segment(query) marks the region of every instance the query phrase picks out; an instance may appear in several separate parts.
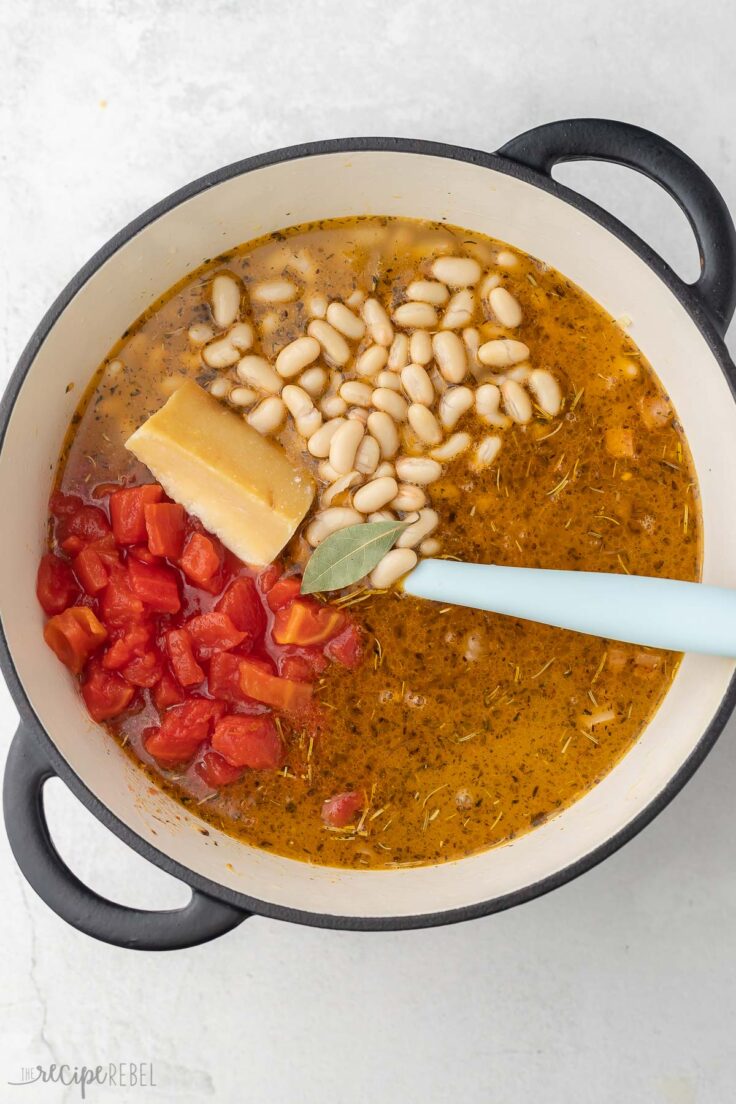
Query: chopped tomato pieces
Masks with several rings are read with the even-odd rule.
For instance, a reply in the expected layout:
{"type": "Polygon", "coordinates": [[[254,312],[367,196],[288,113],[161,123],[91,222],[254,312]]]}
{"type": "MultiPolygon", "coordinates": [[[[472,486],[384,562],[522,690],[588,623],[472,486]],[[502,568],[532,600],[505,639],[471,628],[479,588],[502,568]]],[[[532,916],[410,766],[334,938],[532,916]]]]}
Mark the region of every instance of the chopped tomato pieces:
{"type": "Polygon", "coordinates": [[[172,569],[162,564],[146,564],[134,559],[129,559],[128,569],[132,591],[153,611],[164,613],[176,613],[181,607],[177,575],[172,569]]]}
{"type": "Polygon", "coordinates": [[[247,767],[258,770],[278,768],[283,761],[283,746],[271,714],[262,714],[257,716],[234,715],[225,717],[217,722],[212,739],[212,747],[234,766],[247,767]]]}
{"type": "Polygon", "coordinates": [[[234,782],[242,778],[244,772],[242,767],[232,765],[218,752],[210,750],[205,752],[202,757],[195,765],[195,770],[210,788],[216,789],[234,782]]]}
{"type": "Polygon", "coordinates": [[[291,603],[301,593],[301,576],[292,575],[290,576],[282,576],[270,586],[267,592],[267,601],[271,610],[275,612],[282,609],[291,603]]]}
{"type": "Polygon", "coordinates": [[[49,619],[44,629],[44,639],[61,661],[75,674],[80,674],[88,658],[97,650],[107,637],[107,631],[92,611],[85,606],[73,606],[49,619]]]}
{"type": "Polygon", "coordinates": [[[74,571],[81,585],[87,594],[94,596],[104,589],[108,582],[109,576],[108,570],[103,561],[98,551],[97,552],[92,544],[81,550],[73,562],[74,571]]]}
{"type": "Polygon", "coordinates": [[[211,695],[215,698],[235,703],[244,702],[245,696],[240,684],[240,657],[227,652],[221,652],[213,655],[209,665],[208,680],[208,688],[211,695]]]}
{"type": "Polygon", "coordinates": [[[200,746],[208,737],[216,721],[224,715],[225,707],[224,703],[200,698],[192,698],[180,705],[173,707],[166,712],[159,728],[150,733],[144,742],[147,751],[161,763],[165,765],[173,765],[190,760],[200,746]]]}
{"type": "Polygon", "coordinates": [[[121,673],[125,680],[135,686],[150,688],[156,686],[162,677],[163,667],[163,658],[157,650],[153,649],[133,658],[122,668],[121,673]]]}
{"type": "Polygon", "coordinates": [[[306,648],[295,648],[282,651],[277,660],[279,676],[309,682],[313,681],[326,670],[329,664],[321,649],[317,647],[310,647],[306,648]]]}
{"type": "Polygon", "coordinates": [[[182,703],[185,699],[185,695],[176,680],[168,671],[164,670],[160,679],[153,689],[152,694],[153,702],[156,708],[160,713],[174,705],[182,703]]]}
{"type": "Polygon", "coordinates": [[[106,671],[95,663],[82,685],[82,694],[89,713],[95,721],[100,722],[117,716],[129,707],[135,694],[135,688],[127,684],[119,675],[106,671]]]}
{"type": "Polygon", "coordinates": [[[188,578],[196,585],[213,592],[219,588],[218,582],[223,559],[222,547],[214,539],[197,532],[193,532],[189,538],[179,561],[179,565],[188,578]]]}
{"type": "Polygon", "coordinates": [[[357,813],[362,810],[364,803],[364,796],[359,791],[349,791],[334,796],[323,803],[321,813],[321,817],[324,823],[330,827],[340,828],[348,826],[354,820],[357,813]]]}
{"type": "Polygon", "coordinates": [[[327,643],[324,650],[326,656],[330,659],[349,669],[356,669],[363,660],[363,641],[359,626],[354,622],[350,622],[346,628],[337,636],[327,643]]]}
{"type": "Polygon", "coordinates": [[[303,646],[325,643],[337,634],[346,623],[346,615],[339,610],[327,605],[321,606],[316,602],[303,599],[295,599],[286,607],[277,610],[272,631],[274,642],[281,644],[293,644],[303,646]]]}
{"type": "Polygon", "coordinates": [[[79,594],[79,587],[69,564],[57,556],[51,553],[46,553],[41,559],[37,573],[36,592],[39,602],[46,613],[51,615],[60,613],[74,602],[79,594]]]}
{"type": "Polygon", "coordinates": [[[205,673],[197,661],[194,652],[191,638],[185,629],[173,629],[166,633],[166,646],[174,673],[180,684],[185,687],[195,685],[204,681],[205,673]]]}
{"type": "Polygon", "coordinates": [[[154,555],[166,557],[171,560],[177,560],[182,553],[184,542],[186,515],[184,508],[178,503],[145,503],[144,514],[149,549],[154,555]]]}
{"type": "Polygon", "coordinates": [[[118,490],[110,495],[109,504],[113,531],[116,541],[120,544],[133,544],[147,542],[147,534],[144,510],[146,504],[161,502],[163,490],[159,484],[148,484],[140,486],[118,490]]]}
{"type": "Polygon", "coordinates": [[[246,575],[232,580],[216,604],[215,610],[228,614],[236,628],[245,633],[252,642],[258,641],[263,636],[266,626],[266,614],[261,602],[254,580],[246,575]]]}
{"type": "Polygon", "coordinates": [[[283,572],[282,568],[278,563],[274,563],[267,566],[261,570],[257,578],[257,584],[259,589],[262,594],[266,595],[281,576],[283,572]]]}
{"type": "Polygon", "coordinates": [[[52,514],[58,518],[70,516],[80,510],[84,505],[83,500],[78,496],[65,494],[57,491],[52,494],[49,503],[49,508],[52,514]]]}
{"type": "Polygon", "coordinates": [[[153,627],[145,621],[131,622],[123,628],[118,628],[113,631],[114,638],[102,658],[102,666],[107,669],[120,669],[130,662],[133,658],[142,656],[150,649],[153,636],[153,627]]]}
{"type": "Polygon", "coordinates": [[[131,546],[128,553],[129,557],[145,564],[153,565],[160,562],[160,558],[152,553],[147,545],[139,544],[131,546]]]}
{"type": "Polygon", "coordinates": [[[101,619],[109,626],[125,626],[134,621],[140,620],[144,615],[144,603],[131,589],[129,573],[120,567],[111,571],[109,582],[100,600],[100,607],[101,619]]]}
{"type": "Polygon", "coordinates": [[[309,684],[271,674],[264,670],[264,665],[255,659],[248,658],[240,660],[240,687],[247,696],[270,705],[277,710],[302,716],[308,711],[312,701],[313,690],[309,684]]]}
{"type": "Polygon", "coordinates": [[[236,628],[228,614],[221,612],[211,612],[197,615],[188,619],[185,623],[185,627],[192,641],[199,659],[207,659],[216,653],[230,650],[240,644],[245,639],[246,634],[236,628]]]}
{"type": "Polygon", "coordinates": [[[104,511],[98,507],[82,504],[75,512],[62,515],[57,523],[56,536],[65,548],[67,541],[81,542],[81,545],[105,539],[110,532],[110,526],[104,511]]]}

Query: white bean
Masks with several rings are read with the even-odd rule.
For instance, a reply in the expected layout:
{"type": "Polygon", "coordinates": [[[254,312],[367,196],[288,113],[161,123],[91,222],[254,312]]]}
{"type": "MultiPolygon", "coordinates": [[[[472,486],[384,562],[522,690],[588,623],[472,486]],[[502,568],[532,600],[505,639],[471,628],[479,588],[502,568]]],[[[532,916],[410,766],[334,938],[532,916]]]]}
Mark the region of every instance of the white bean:
{"type": "Polygon", "coordinates": [[[440,478],[442,471],[441,464],[431,458],[402,456],[397,459],[395,463],[398,478],[402,481],[423,486],[433,482],[440,478]]]}
{"type": "Polygon", "coordinates": [[[387,362],[388,354],[385,347],[377,344],[374,344],[365,349],[358,357],[355,364],[355,371],[357,375],[365,377],[371,377],[383,369],[387,362]]]}
{"type": "Polygon", "coordinates": [[[328,379],[326,370],[320,367],[312,367],[303,372],[299,378],[299,384],[313,399],[319,397],[324,391],[328,383],[328,379]]]}
{"type": "Polygon", "coordinates": [[[269,396],[247,415],[247,422],[261,434],[268,434],[274,432],[283,422],[286,416],[286,408],[281,399],[275,396],[269,396]]]}
{"type": "Polygon", "coordinates": [[[351,525],[363,523],[364,518],[358,511],[345,507],[331,507],[317,513],[305,532],[307,542],[313,547],[317,547],[327,536],[351,525]]]}
{"type": "Polygon", "coordinates": [[[252,347],[254,338],[252,326],[246,322],[239,322],[234,324],[228,332],[227,336],[230,341],[241,353],[246,351],[252,347]]]}
{"type": "Polygon", "coordinates": [[[339,391],[340,396],[348,403],[369,408],[372,404],[373,389],[369,384],[356,380],[349,380],[342,384],[339,391]]]}
{"type": "Polygon", "coordinates": [[[386,370],[379,373],[375,381],[376,388],[388,388],[397,392],[401,390],[401,379],[398,373],[386,370]]]}
{"type": "Polygon", "coordinates": [[[388,504],[396,495],[398,488],[395,478],[389,476],[371,480],[358,489],[353,495],[353,504],[356,509],[365,514],[379,510],[388,504]]]}
{"type": "Polygon", "coordinates": [[[550,372],[544,369],[536,369],[529,375],[529,385],[541,409],[550,416],[555,416],[560,412],[562,401],[562,393],[558,382],[550,372]]]}
{"type": "Polygon", "coordinates": [[[329,459],[331,466],[340,474],[346,473],[354,468],[357,450],[365,432],[365,427],[361,422],[348,418],[338,428],[330,442],[329,459]]]}
{"type": "Polygon", "coordinates": [[[291,378],[297,375],[318,358],[321,350],[320,344],[314,337],[302,336],[289,343],[281,349],[276,359],[275,366],[277,372],[284,378],[291,378]]]}
{"type": "Polygon", "coordinates": [[[431,280],[414,280],[407,288],[406,294],[408,299],[421,301],[437,306],[442,306],[446,304],[449,298],[449,293],[447,287],[442,283],[431,280]]]}
{"type": "Polygon", "coordinates": [[[529,349],[527,345],[517,340],[506,338],[499,338],[488,341],[479,347],[478,357],[482,364],[494,367],[507,368],[526,360],[529,355],[529,349]]]}
{"type": "Polygon", "coordinates": [[[298,294],[298,289],[295,284],[284,279],[276,279],[263,282],[250,289],[250,299],[260,303],[273,304],[285,303],[295,300],[298,294]]]}
{"type": "Polygon", "coordinates": [[[441,550],[441,542],[435,538],[430,538],[423,540],[419,546],[419,551],[423,556],[430,557],[436,556],[441,550]]]}
{"type": "Polygon", "coordinates": [[[219,274],[214,277],[211,290],[212,298],[212,312],[216,325],[222,329],[227,329],[237,320],[240,309],[241,293],[241,287],[234,278],[226,274],[219,274]]]}
{"type": "Polygon", "coordinates": [[[309,413],[314,407],[311,397],[300,386],[288,384],[283,389],[281,393],[281,397],[287,408],[294,418],[301,417],[309,413]]]}
{"type": "Polygon", "coordinates": [[[369,435],[363,437],[357,450],[355,460],[355,467],[362,474],[367,475],[371,475],[375,473],[379,465],[380,459],[380,447],[376,439],[369,435]]]}
{"type": "Polygon", "coordinates": [[[471,258],[447,256],[442,256],[435,259],[431,266],[432,275],[438,280],[450,287],[457,288],[465,288],[476,284],[481,276],[481,268],[477,261],[471,258]]]}
{"type": "Polygon", "coordinates": [[[484,437],[478,444],[475,451],[475,462],[476,466],[481,467],[489,466],[494,462],[502,446],[502,441],[501,437],[493,435],[484,437]]]}
{"type": "Polygon", "coordinates": [[[498,322],[504,327],[513,329],[521,325],[523,318],[522,310],[518,301],[506,288],[499,286],[491,290],[488,297],[491,308],[498,322]]]}
{"type": "Polygon", "coordinates": [[[250,406],[257,401],[259,397],[258,393],[251,389],[243,387],[234,387],[229,394],[229,400],[235,405],[243,407],[250,406]]]}
{"type": "Polygon", "coordinates": [[[463,340],[471,366],[477,366],[479,362],[477,353],[481,343],[480,334],[477,328],[473,327],[465,327],[462,332],[462,336],[463,340]]]}
{"type": "Polygon", "coordinates": [[[317,470],[320,479],[328,483],[333,483],[340,478],[340,474],[334,470],[327,459],[323,459],[318,465],[317,470]]]}
{"type": "Polygon", "coordinates": [[[326,422],[309,437],[307,447],[310,454],[318,458],[326,458],[329,454],[331,442],[335,434],[341,425],[344,424],[345,418],[337,417],[326,422]]]}
{"type": "Polygon", "coordinates": [[[455,330],[464,328],[472,323],[475,307],[475,299],[473,293],[468,289],[464,289],[455,293],[449,302],[442,319],[441,327],[445,330],[455,330]]]}
{"type": "Polygon", "coordinates": [[[228,337],[223,337],[212,342],[204,347],[202,354],[203,360],[209,367],[216,368],[224,368],[229,367],[238,361],[240,354],[238,350],[230,341],[228,337]]]}
{"type": "Polygon", "coordinates": [[[423,366],[427,365],[432,359],[433,353],[431,336],[427,333],[423,331],[418,331],[411,335],[410,344],[410,358],[411,362],[423,366]]]}
{"type": "Polygon", "coordinates": [[[435,360],[442,375],[449,383],[459,383],[466,377],[468,369],[466,352],[463,343],[458,335],[452,332],[440,332],[433,336],[432,343],[435,360]]]}
{"type": "Polygon", "coordinates": [[[403,369],[401,373],[401,383],[406,393],[413,403],[421,403],[427,406],[431,406],[435,399],[435,391],[428,373],[421,365],[412,363],[403,369]]]}
{"type": "MultiPolygon", "coordinates": [[[[389,461],[381,461],[376,469],[374,474],[376,478],[390,475],[391,476],[395,476],[395,466],[389,461]]],[[[374,440],[374,438],[368,438],[366,439],[374,440]]]]}
{"type": "Polygon", "coordinates": [[[472,442],[470,435],[465,432],[456,432],[438,447],[434,448],[430,451],[430,456],[434,459],[444,462],[448,462],[455,459],[469,448],[472,442]]]}
{"type": "Polygon", "coordinates": [[[381,456],[385,459],[393,459],[399,447],[399,438],[397,428],[392,418],[386,413],[382,411],[375,411],[369,415],[367,423],[368,432],[379,442],[381,456]]]}
{"type": "Polygon", "coordinates": [[[393,521],[397,521],[398,519],[392,511],[387,509],[373,512],[367,516],[367,522],[393,521]]]}
{"type": "Polygon", "coordinates": [[[481,298],[488,299],[492,290],[500,285],[501,281],[501,277],[496,273],[488,273],[483,279],[480,286],[479,291],[481,298]]]}
{"type": "Polygon", "coordinates": [[[329,304],[326,316],[328,323],[347,338],[356,341],[361,339],[365,333],[365,323],[346,306],[340,302],[336,301],[329,304]]]}
{"type": "Polygon", "coordinates": [[[222,376],[215,379],[210,383],[209,388],[210,393],[219,400],[227,397],[230,391],[231,385],[231,380],[226,377],[222,376]]]}
{"type": "Polygon", "coordinates": [[[347,418],[358,421],[364,426],[367,424],[368,414],[368,409],[363,407],[351,407],[347,413],[347,418]]]}
{"type": "Polygon", "coordinates": [[[516,422],[520,424],[526,424],[531,420],[533,411],[531,400],[527,392],[522,385],[513,380],[507,380],[500,386],[506,413],[516,422]]]}
{"type": "Polygon", "coordinates": [[[321,427],[323,421],[322,414],[313,405],[310,410],[303,414],[295,417],[295,424],[297,431],[303,438],[308,439],[321,427]]]}
{"type": "Polygon", "coordinates": [[[477,388],[475,394],[476,413],[490,425],[505,427],[510,424],[509,418],[500,411],[501,394],[499,388],[491,383],[484,383],[477,388]]]}
{"type": "Polygon", "coordinates": [[[447,381],[442,375],[436,365],[432,365],[428,372],[432,385],[437,395],[442,395],[449,385],[447,381]]]}
{"type": "Polygon", "coordinates": [[[312,295],[307,304],[307,311],[312,318],[325,319],[328,303],[326,296],[319,294],[312,295]]]}
{"type": "Polygon", "coordinates": [[[403,397],[398,393],[392,389],[379,387],[374,390],[372,394],[372,404],[377,410],[385,412],[389,415],[396,421],[401,422],[406,421],[408,413],[408,405],[403,397]]]}
{"type": "Polygon", "coordinates": [[[197,346],[203,345],[212,340],[214,336],[214,330],[208,323],[196,323],[189,328],[188,333],[188,337],[191,343],[197,346]]]}
{"type": "Polygon", "coordinates": [[[426,494],[422,488],[416,485],[403,483],[398,485],[398,490],[396,495],[390,503],[391,508],[403,512],[409,512],[419,510],[426,505],[427,499],[426,494]]]}
{"type": "Polygon", "coordinates": [[[414,548],[426,537],[432,533],[439,523],[439,516],[434,509],[421,509],[417,520],[403,531],[397,540],[395,547],[400,548],[414,548]]]}
{"type": "Polygon", "coordinates": [[[332,363],[341,367],[347,363],[351,355],[350,349],[343,336],[326,321],[314,318],[309,324],[307,328],[308,335],[317,340],[322,348],[327,359],[332,363]]]}
{"type": "Polygon", "coordinates": [[[240,359],[237,368],[237,375],[242,382],[261,390],[276,394],[280,392],[283,385],[283,380],[271,366],[265,358],[255,355],[246,355],[240,359]]]}
{"type": "Polygon", "coordinates": [[[474,393],[469,387],[461,386],[449,387],[441,398],[439,406],[439,417],[443,427],[447,429],[453,429],[464,414],[474,405],[474,393]]]}
{"type": "Polygon", "coordinates": [[[398,325],[410,328],[435,328],[439,322],[436,310],[431,304],[417,301],[403,303],[394,310],[392,317],[394,322],[398,325]]]}
{"type": "Polygon", "coordinates": [[[320,400],[319,407],[324,416],[328,418],[332,418],[339,417],[345,414],[347,410],[347,403],[337,394],[333,392],[329,392],[320,400]]]}
{"type": "Polygon", "coordinates": [[[434,414],[424,404],[414,403],[408,408],[408,417],[409,423],[416,434],[425,445],[437,445],[442,439],[442,430],[434,414]]]}
{"type": "Polygon", "coordinates": [[[502,383],[503,378],[515,380],[517,382],[524,383],[530,378],[532,370],[528,363],[524,362],[510,368],[501,379],[502,383]]]}
{"type": "Polygon", "coordinates": [[[320,503],[322,507],[327,507],[331,506],[335,499],[348,490],[361,482],[362,478],[360,474],[356,471],[352,471],[342,476],[341,476],[322,492],[320,499],[320,503]]]}
{"type": "Polygon", "coordinates": [[[496,260],[497,264],[505,268],[512,268],[516,266],[518,262],[518,259],[516,255],[510,251],[506,250],[503,250],[498,253],[496,260]]]}
{"type": "Polygon", "coordinates": [[[417,556],[413,549],[403,548],[393,548],[381,559],[370,575],[370,582],[376,589],[384,589],[395,583],[403,576],[413,569],[417,562],[417,556]]]}
{"type": "Polygon", "coordinates": [[[387,367],[392,371],[397,372],[407,365],[409,361],[409,338],[404,333],[397,333],[394,338],[388,353],[387,367]]]}
{"type": "Polygon", "coordinates": [[[366,297],[364,292],[357,287],[345,300],[346,305],[352,309],[357,309],[361,307],[366,297]]]}
{"type": "Polygon", "coordinates": [[[374,342],[388,348],[392,343],[395,334],[387,313],[381,303],[373,298],[368,298],[363,305],[362,314],[369,333],[374,342]]]}

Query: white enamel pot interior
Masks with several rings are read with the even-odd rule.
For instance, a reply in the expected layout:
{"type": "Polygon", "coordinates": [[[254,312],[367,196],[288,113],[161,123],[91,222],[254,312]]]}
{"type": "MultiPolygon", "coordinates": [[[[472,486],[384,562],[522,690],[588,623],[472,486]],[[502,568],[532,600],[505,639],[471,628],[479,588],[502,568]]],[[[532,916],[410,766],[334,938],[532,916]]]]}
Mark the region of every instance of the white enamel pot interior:
{"type": "Polygon", "coordinates": [[[721,365],[716,329],[697,325],[681,299],[640,254],[580,206],[571,204],[496,158],[421,146],[386,143],[386,147],[286,152],[271,161],[234,167],[164,204],[112,244],[107,259],[84,277],[62,310],[43,325],[9,417],[0,466],[0,484],[5,520],[0,596],[4,631],[19,690],[67,766],[65,774],[94,808],[109,810],[108,821],[136,846],[201,887],[271,915],[356,927],[410,926],[468,916],[523,899],[566,878],[614,846],[675,786],[684,766],[700,753],[705,733],[717,731],[734,670],[733,660],[687,655],[662,706],[633,749],[590,793],[550,821],[511,843],[462,860],[425,868],[356,872],[307,865],[246,846],[211,828],[203,835],[202,822],[150,785],[105,731],[89,720],[72,679],[42,642],[43,617],[34,594],[35,570],[44,545],[46,506],[59,449],[74,408],[93,371],[120,335],[150,303],[204,260],[236,244],[284,226],[327,217],[376,214],[443,220],[501,239],[549,263],[587,291],[615,317],[631,316],[631,335],[652,364],[675,404],[691,447],[700,482],[705,532],[704,582],[736,587],[736,502],[729,479],[736,468],[736,407],[721,365]]]}

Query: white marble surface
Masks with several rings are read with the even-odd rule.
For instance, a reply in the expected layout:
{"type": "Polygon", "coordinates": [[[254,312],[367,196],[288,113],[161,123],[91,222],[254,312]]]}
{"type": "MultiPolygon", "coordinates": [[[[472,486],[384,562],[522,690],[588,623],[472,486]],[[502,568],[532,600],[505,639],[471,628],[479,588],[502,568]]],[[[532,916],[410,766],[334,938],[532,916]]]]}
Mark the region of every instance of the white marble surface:
{"type": "MultiPolygon", "coordinates": [[[[403,1101],[574,1104],[725,1104],[735,1097],[736,830],[733,813],[736,729],[732,725],[693,782],[652,827],[604,865],[568,887],[518,910],[455,928],[380,936],[324,932],[253,919],[232,935],[198,950],[160,956],[120,952],[77,935],[49,912],[24,883],[0,837],[2,984],[0,991],[0,1100],[73,1101],[79,1092],[7,1087],[27,1064],[153,1061],[157,1087],[147,1092],[91,1089],[89,1099],[111,1101],[403,1101]]],[[[546,119],[589,114],[623,118],[658,130],[686,149],[714,176],[736,211],[733,40],[736,16],[722,0],[598,0],[597,4],[510,2],[260,2],[173,0],[20,0],[1,6],[0,374],[6,376],[43,310],[79,265],[128,219],[169,191],[210,168],[257,151],[319,137],[364,134],[417,136],[489,148],[546,119]]],[[[185,891],[107,834],[57,783],[47,793],[54,834],[71,866],[93,886],[121,901],[153,907],[181,902],[185,891]]],[[[584,165],[560,173],[625,217],[688,277],[696,272],[696,252],[683,217],[653,185],[622,170],[584,165]]],[[[2,693],[0,736],[7,745],[16,721],[7,692],[2,693]]]]}

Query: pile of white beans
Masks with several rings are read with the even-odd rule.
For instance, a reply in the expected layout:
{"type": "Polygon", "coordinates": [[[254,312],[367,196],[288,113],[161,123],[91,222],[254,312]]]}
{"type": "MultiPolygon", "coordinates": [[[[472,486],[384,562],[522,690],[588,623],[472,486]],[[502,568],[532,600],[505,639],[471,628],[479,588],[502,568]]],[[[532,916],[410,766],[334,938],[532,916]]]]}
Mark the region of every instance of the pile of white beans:
{"type": "MultiPolygon", "coordinates": [[[[409,523],[394,547],[369,575],[372,587],[389,587],[414,567],[419,556],[436,556],[442,548],[435,534],[439,517],[428,501],[429,487],[443,475],[444,465],[467,452],[475,469],[491,466],[502,449],[502,432],[514,423],[525,426],[536,416],[548,420],[559,415],[564,401],[558,381],[548,369],[531,367],[529,347],[516,335],[523,322],[522,308],[497,271],[485,273],[472,257],[440,255],[429,264],[429,272],[411,281],[391,315],[380,301],[356,289],[343,303],[313,293],[305,303],[310,320],[305,333],[283,346],[272,361],[254,351],[256,336],[253,324],[242,320],[245,292],[234,276],[220,272],[210,283],[212,324],[194,324],[187,334],[208,368],[224,370],[210,385],[211,394],[243,410],[247,423],[263,434],[277,434],[289,417],[315,461],[321,486],[318,511],[306,526],[305,539],[314,548],[332,532],[365,521],[401,519],[409,523]],[[494,325],[494,337],[484,341],[473,320],[481,316],[494,325]],[[482,425],[484,435],[468,432],[482,425]]],[[[305,292],[289,279],[271,279],[249,288],[250,302],[272,305],[293,302],[305,292]]],[[[498,266],[512,267],[517,258],[504,252],[498,266]]]]}

